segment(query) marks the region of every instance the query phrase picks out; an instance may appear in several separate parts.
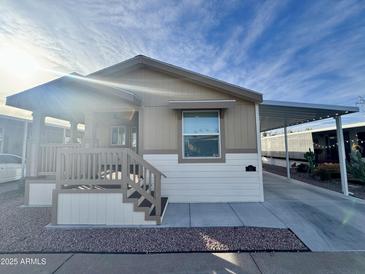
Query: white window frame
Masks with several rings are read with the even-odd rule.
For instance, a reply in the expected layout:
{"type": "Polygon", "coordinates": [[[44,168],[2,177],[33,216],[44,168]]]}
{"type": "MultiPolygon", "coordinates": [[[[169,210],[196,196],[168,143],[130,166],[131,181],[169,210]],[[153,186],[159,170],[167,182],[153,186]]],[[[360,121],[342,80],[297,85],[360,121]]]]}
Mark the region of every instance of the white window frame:
{"type": "Polygon", "coordinates": [[[221,129],[220,114],[221,116],[220,110],[190,110],[188,111],[182,111],[182,145],[182,159],[220,159],[222,158],[221,147],[221,129]],[[197,113],[199,112],[215,112],[219,115],[217,116],[218,122],[218,133],[212,133],[208,134],[204,133],[188,134],[185,134],[184,129],[184,113],[197,113]],[[184,140],[185,140],[184,136],[211,136],[213,135],[218,136],[218,150],[219,156],[217,157],[186,157],[185,154],[185,145],[184,140]]]}
{"type": "Polygon", "coordinates": [[[128,135],[127,128],[127,127],[123,125],[119,126],[112,126],[110,130],[110,142],[111,146],[128,146],[128,138],[127,133],[128,135]],[[125,144],[113,144],[113,131],[115,128],[120,129],[120,128],[124,128],[125,134],[125,139],[126,137],[125,144]]]}

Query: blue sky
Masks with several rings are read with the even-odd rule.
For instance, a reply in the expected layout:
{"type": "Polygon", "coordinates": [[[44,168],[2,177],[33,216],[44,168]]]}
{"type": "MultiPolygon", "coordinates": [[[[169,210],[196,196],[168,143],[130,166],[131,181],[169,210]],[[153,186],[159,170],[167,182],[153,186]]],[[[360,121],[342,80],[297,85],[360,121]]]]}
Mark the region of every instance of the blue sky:
{"type": "MultiPolygon", "coordinates": [[[[265,99],[319,103],[354,105],[359,96],[365,96],[365,1],[299,1],[295,0],[265,1],[90,1],[0,1],[0,47],[14,47],[32,56],[42,67],[67,73],[75,71],[85,74],[119,62],[138,54],[146,55],[261,92],[265,99]]],[[[0,71],[0,97],[5,96],[49,80],[57,76],[45,70],[39,71],[32,77],[21,80],[7,76],[4,66],[0,71]]],[[[361,113],[350,117],[344,121],[365,121],[365,114],[361,113]]]]}

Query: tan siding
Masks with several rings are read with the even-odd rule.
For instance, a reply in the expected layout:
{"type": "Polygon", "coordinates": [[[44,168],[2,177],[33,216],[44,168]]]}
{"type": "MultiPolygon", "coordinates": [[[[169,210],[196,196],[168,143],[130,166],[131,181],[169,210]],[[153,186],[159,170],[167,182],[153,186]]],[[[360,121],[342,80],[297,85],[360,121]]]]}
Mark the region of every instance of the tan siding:
{"type": "Polygon", "coordinates": [[[134,71],[133,71],[126,74],[121,77],[114,76],[109,80],[113,81],[117,81],[123,85],[123,87],[137,94],[142,98],[142,104],[145,106],[166,106],[169,100],[188,99],[231,99],[232,97],[213,89],[198,85],[189,81],[178,79],[170,75],[164,74],[150,70],[144,69],[139,69],[134,71]]]}
{"type": "Polygon", "coordinates": [[[144,113],[142,118],[143,124],[142,132],[143,144],[143,150],[178,150],[177,138],[178,120],[176,111],[167,109],[168,100],[220,99],[237,99],[237,105],[232,109],[227,110],[225,114],[224,122],[226,126],[225,130],[226,146],[227,149],[256,149],[256,139],[255,112],[254,103],[248,102],[231,96],[214,89],[199,85],[195,83],[155,71],[141,68],[122,75],[124,76],[111,75],[109,80],[121,83],[123,88],[130,90],[139,96],[142,100],[142,104],[144,113]]]}
{"type": "Polygon", "coordinates": [[[97,126],[96,135],[95,133],[96,141],[97,145],[101,147],[109,147],[110,145],[110,133],[111,127],[110,125],[106,125],[98,124],[97,126]]]}
{"type": "Polygon", "coordinates": [[[144,133],[142,137],[143,139],[143,150],[177,150],[177,129],[178,123],[177,112],[169,109],[165,107],[145,107],[143,115],[143,124],[144,126],[143,131],[144,133]]]}
{"type": "Polygon", "coordinates": [[[111,128],[114,126],[126,126],[127,134],[127,146],[129,143],[129,134],[130,128],[135,123],[134,120],[130,120],[131,114],[130,112],[112,112],[108,113],[97,113],[94,121],[96,130],[95,133],[96,145],[100,147],[111,147],[111,128]]]}
{"type": "Polygon", "coordinates": [[[250,103],[245,103],[241,102],[233,108],[226,110],[224,117],[225,123],[225,129],[226,149],[256,149],[256,134],[255,115],[255,111],[254,104],[250,103]]]}

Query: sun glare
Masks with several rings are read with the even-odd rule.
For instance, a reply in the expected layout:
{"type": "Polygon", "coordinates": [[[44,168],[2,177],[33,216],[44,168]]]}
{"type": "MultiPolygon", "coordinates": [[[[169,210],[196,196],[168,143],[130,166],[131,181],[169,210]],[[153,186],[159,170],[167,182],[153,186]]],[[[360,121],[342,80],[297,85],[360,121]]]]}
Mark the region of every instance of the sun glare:
{"type": "Polygon", "coordinates": [[[16,77],[21,78],[28,78],[33,76],[38,69],[38,64],[36,60],[33,56],[26,52],[22,50],[15,49],[9,48],[2,48],[0,51],[0,69],[16,77]]]}

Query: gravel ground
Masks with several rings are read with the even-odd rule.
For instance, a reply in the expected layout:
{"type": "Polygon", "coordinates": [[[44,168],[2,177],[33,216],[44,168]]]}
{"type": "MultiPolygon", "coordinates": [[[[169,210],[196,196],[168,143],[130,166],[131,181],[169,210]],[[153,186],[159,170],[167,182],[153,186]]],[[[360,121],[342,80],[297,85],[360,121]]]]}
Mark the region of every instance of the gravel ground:
{"type": "MultiPolygon", "coordinates": [[[[313,185],[324,188],[341,193],[342,193],[342,189],[340,180],[334,180],[322,181],[318,179],[314,178],[310,176],[306,173],[299,173],[294,170],[296,169],[291,168],[291,177],[297,180],[313,185]]],[[[349,181],[349,190],[353,195],[353,196],[361,199],[365,199],[365,185],[353,184],[349,181]]],[[[277,174],[282,176],[286,176],[286,169],[285,167],[263,164],[263,169],[266,171],[277,174]]]]}
{"type": "Polygon", "coordinates": [[[307,247],[289,230],[285,229],[245,227],[182,228],[77,228],[71,229],[59,228],[45,228],[51,218],[50,209],[46,208],[25,208],[19,207],[23,201],[22,193],[18,191],[0,194],[0,253],[43,252],[107,252],[130,253],[153,253],[178,252],[237,251],[308,251],[307,247]]]}

